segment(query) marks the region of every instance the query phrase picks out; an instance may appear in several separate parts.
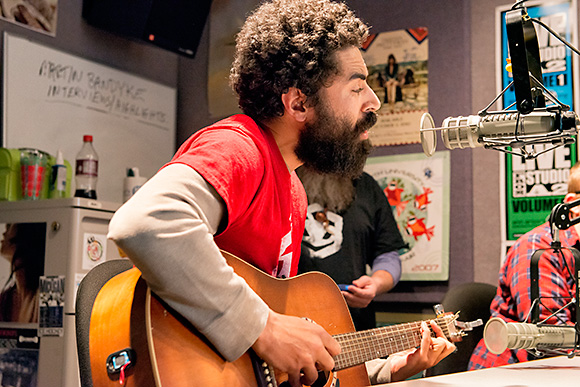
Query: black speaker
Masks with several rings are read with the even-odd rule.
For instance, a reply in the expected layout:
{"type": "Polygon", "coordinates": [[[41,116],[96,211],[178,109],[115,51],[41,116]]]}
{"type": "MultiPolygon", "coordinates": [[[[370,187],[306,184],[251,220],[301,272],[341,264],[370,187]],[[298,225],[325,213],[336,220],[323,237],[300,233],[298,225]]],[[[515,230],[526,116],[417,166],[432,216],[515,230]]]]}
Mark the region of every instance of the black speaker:
{"type": "Polygon", "coordinates": [[[83,0],[83,18],[91,25],[111,32],[149,42],[165,49],[176,52],[187,57],[194,57],[211,7],[212,0],[83,0]]]}

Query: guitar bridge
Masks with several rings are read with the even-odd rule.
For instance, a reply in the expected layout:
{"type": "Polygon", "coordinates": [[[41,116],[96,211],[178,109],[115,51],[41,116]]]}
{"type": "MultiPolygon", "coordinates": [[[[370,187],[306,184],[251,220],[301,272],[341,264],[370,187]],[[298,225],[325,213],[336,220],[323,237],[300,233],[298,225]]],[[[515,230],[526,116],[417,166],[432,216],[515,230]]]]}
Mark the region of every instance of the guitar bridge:
{"type": "MultiPolygon", "coordinates": [[[[279,384],[277,382],[274,369],[261,359],[256,354],[252,349],[249,352],[255,375],[258,387],[289,387],[290,385],[288,381],[283,381],[279,384]]],[[[329,372],[319,371],[319,377],[311,387],[340,387],[340,383],[336,372],[332,372],[332,382],[327,386],[326,386],[329,380],[329,372]]]]}
{"type": "Polygon", "coordinates": [[[249,353],[257,383],[259,387],[278,387],[277,380],[276,382],[274,371],[267,363],[257,356],[253,350],[250,350],[249,353]]]}

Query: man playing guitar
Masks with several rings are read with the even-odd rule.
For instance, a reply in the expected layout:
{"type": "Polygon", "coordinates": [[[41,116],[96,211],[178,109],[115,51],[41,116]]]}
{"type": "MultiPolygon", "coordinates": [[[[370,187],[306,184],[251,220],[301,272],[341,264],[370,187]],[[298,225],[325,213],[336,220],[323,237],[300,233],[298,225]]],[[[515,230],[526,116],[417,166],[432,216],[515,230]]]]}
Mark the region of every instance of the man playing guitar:
{"type": "MultiPolygon", "coordinates": [[[[370,148],[367,131],[375,122],[380,102],[367,83],[368,72],[359,49],[368,35],[368,27],[343,4],[325,0],[275,0],[262,4],[246,21],[236,39],[236,53],[230,80],[244,114],[234,115],[196,132],[182,145],[173,158],[128,201],[120,208],[111,221],[109,235],[138,267],[151,290],[191,323],[205,336],[226,360],[233,361],[250,349],[274,368],[288,374],[288,381],[292,386],[311,385],[321,370],[331,371],[341,348],[337,341],[319,325],[301,318],[274,312],[223,259],[220,249],[228,251],[274,277],[291,277],[296,275],[306,212],[306,196],[294,170],[303,163],[321,172],[355,176],[361,173],[370,148]]],[[[454,345],[444,338],[440,329],[433,323],[434,339],[424,323],[420,348],[393,356],[379,368],[393,380],[401,380],[437,363],[454,350],[454,345]]]]}

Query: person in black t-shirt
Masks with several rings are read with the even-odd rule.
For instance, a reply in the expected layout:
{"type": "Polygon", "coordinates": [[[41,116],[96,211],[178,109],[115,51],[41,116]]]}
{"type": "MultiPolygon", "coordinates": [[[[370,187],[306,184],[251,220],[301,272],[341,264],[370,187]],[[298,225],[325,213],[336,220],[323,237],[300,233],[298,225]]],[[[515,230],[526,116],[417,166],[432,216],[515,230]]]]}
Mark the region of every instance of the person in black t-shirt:
{"type": "Polygon", "coordinates": [[[298,272],[320,271],[329,275],[337,284],[348,285],[348,289],[341,289],[349,307],[356,329],[363,330],[376,327],[375,312],[370,303],[376,295],[389,291],[398,283],[401,275],[401,263],[399,257],[399,250],[407,247],[399,232],[387,198],[378,184],[369,174],[365,173],[355,179],[320,174],[302,166],[297,172],[303,183],[308,197],[309,204],[298,272]],[[367,276],[367,264],[371,269],[371,274],[367,276]]]}

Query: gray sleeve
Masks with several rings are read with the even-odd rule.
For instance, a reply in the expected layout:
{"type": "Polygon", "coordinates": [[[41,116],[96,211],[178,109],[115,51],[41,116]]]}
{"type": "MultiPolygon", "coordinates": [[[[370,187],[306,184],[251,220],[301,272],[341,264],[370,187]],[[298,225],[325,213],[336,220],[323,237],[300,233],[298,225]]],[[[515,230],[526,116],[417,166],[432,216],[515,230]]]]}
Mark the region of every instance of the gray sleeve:
{"type": "Polygon", "coordinates": [[[381,254],[374,259],[372,267],[372,272],[374,273],[378,270],[382,270],[386,271],[390,273],[393,279],[393,286],[395,286],[400,280],[402,272],[402,264],[397,251],[391,251],[386,253],[381,254]]]}
{"type": "Polygon", "coordinates": [[[372,385],[378,384],[391,383],[391,371],[390,358],[386,359],[377,359],[366,362],[365,364],[370,381],[372,385]]]}
{"type": "Polygon", "coordinates": [[[162,169],[136,192],[114,215],[109,227],[109,237],[126,253],[141,271],[150,288],[174,309],[192,323],[206,338],[210,340],[227,360],[233,361],[243,354],[257,339],[266,325],[269,308],[251,289],[242,278],[236,275],[221,254],[213,239],[222,219],[226,215],[225,205],[215,190],[192,168],[183,164],[172,164],[162,169]]]}

